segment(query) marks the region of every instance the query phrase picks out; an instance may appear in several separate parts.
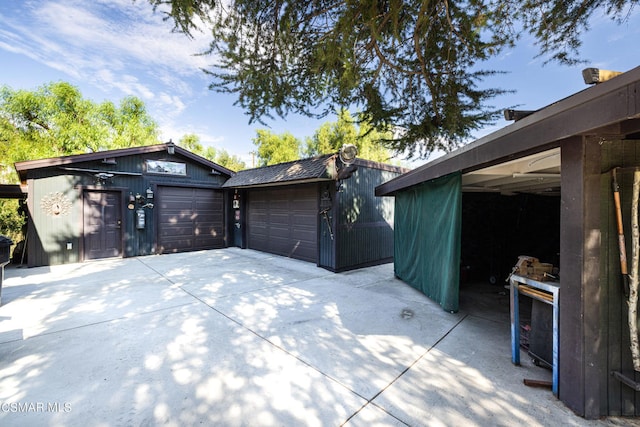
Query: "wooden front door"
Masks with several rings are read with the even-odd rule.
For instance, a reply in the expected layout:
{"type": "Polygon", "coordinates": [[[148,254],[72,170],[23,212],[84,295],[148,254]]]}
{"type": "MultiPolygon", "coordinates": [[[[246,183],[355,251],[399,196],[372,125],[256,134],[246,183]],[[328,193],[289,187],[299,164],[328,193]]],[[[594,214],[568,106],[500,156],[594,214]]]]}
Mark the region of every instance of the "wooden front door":
{"type": "Polygon", "coordinates": [[[97,191],[89,190],[84,192],[83,216],[84,222],[84,260],[122,256],[121,219],[121,196],[120,192],[107,191],[97,191]]]}

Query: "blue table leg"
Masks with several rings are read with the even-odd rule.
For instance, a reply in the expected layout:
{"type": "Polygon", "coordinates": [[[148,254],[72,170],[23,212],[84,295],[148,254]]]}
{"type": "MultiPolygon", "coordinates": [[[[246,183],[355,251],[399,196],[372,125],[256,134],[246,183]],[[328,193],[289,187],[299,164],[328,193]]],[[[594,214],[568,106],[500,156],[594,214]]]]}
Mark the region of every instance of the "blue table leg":
{"type": "Polygon", "coordinates": [[[516,283],[512,280],[510,280],[510,290],[511,332],[512,354],[512,362],[516,365],[520,365],[520,350],[519,346],[520,340],[519,316],[518,303],[518,288],[516,283]]]}

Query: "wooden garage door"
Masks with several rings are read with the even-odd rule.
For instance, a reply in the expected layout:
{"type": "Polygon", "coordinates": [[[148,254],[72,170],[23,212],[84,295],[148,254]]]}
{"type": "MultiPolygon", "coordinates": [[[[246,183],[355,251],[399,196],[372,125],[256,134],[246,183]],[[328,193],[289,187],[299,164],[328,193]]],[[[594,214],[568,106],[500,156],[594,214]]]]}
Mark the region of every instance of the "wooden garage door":
{"type": "Polygon", "coordinates": [[[222,248],[224,243],[223,196],[221,191],[208,189],[173,187],[158,187],[157,197],[158,221],[158,253],[164,253],[183,252],[196,250],[222,248]]]}
{"type": "Polygon", "coordinates": [[[312,185],[253,191],[248,196],[248,248],[313,262],[317,262],[317,234],[318,214],[317,185],[312,185]]]}

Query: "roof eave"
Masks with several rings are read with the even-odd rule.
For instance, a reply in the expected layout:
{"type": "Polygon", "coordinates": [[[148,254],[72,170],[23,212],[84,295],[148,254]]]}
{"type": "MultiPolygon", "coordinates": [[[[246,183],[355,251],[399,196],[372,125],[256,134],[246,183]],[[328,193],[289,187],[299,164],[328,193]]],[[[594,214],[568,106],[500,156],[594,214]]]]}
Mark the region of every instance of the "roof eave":
{"type": "Polygon", "coordinates": [[[433,161],[376,187],[375,192],[376,196],[388,196],[412,186],[459,171],[465,172],[501,159],[505,159],[537,150],[547,149],[559,146],[561,141],[574,136],[594,134],[599,130],[617,125],[626,120],[640,119],[640,98],[635,95],[640,92],[640,67],[635,68],[608,81],[589,88],[548,106],[520,120],[433,161]]]}
{"type": "MultiPolygon", "coordinates": [[[[31,170],[40,169],[55,166],[62,166],[76,163],[123,157],[126,156],[153,153],[167,150],[168,143],[159,144],[103,151],[50,158],[18,162],[15,163],[14,166],[20,178],[21,182],[25,182],[27,172],[31,170]]],[[[218,172],[223,175],[230,177],[236,173],[174,144],[170,143],[174,146],[175,152],[202,165],[218,172]]]]}

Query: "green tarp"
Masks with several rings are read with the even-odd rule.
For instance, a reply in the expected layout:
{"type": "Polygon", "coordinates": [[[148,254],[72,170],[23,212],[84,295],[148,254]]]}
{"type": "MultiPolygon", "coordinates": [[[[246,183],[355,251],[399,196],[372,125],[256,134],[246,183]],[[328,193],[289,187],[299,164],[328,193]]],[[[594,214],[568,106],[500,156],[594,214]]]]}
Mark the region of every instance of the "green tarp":
{"type": "Polygon", "coordinates": [[[462,203],[461,174],[457,173],[412,187],[395,195],[395,213],[394,254],[395,276],[421,291],[441,305],[445,311],[458,312],[461,235],[461,207],[462,203]]]}

